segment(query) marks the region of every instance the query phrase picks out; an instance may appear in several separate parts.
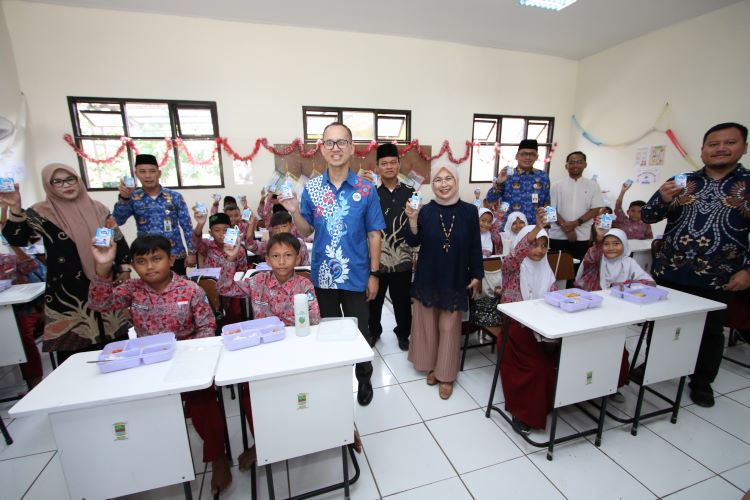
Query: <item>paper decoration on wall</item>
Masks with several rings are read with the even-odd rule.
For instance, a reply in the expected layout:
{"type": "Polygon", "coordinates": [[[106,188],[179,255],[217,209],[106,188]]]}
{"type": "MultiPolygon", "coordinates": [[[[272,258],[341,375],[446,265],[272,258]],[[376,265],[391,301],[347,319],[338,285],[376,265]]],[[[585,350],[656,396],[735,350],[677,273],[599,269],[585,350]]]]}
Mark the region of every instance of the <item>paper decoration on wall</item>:
{"type": "Polygon", "coordinates": [[[659,145],[657,146],[651,146],[649,152],[648,166],[660,167],[664,165],[664,163],[666,148],[664,145],[659,145]]]}
{"type": "Polygon", "coordinates": [[[0,176],[5,177],[12,177],[16,183],[25,181],[26,165],[26,150],[25,139],[27,119],[27,106],[25,97],[22,93],[20,96],[19,107],[15,124],[7,120],[8,124],[2,127],[6,132],[4,137],[0,142],[0,176]]]}

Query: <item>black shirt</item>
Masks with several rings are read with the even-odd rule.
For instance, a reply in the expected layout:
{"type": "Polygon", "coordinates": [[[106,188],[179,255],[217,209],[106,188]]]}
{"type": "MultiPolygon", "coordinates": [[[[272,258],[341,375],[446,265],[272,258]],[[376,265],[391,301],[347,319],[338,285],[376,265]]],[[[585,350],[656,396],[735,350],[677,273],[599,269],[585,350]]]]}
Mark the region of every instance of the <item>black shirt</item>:
{"type": "Polygon", "coordinates": [[[399,182],[392,191],[382,184],[377,190],[386,225],[385,229],[381,231],[382,241],[380,263],[380,271],[387,273],[411,271],[413,258],[412,249],[405,241],[402,233],[403,229],[409,223],[405,213],[405,205],[414,192],[412,188],[399,182]]]}

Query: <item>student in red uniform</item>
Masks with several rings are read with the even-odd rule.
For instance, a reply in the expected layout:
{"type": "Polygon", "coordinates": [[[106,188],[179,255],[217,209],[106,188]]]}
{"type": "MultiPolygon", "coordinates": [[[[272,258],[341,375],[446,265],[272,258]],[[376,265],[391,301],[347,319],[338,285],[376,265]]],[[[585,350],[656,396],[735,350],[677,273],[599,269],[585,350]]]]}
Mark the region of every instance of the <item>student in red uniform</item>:
{"type": "MultiPolygon", "coordinates": [[[[554,345],[548,344],[530,329],[511,319],[501,369],[501,377],[506,409],[511,413],[514,429],[523,434],[528,434],[532,428],[545,429],[547,414],[551,411],[556,380],[554,345]]],[[[535,225],[523,227],[518,235],[518,241],[502,264],[503,286],[502,303],[542,298],[545,292],[555,290],[555,277],[547,259],[549,237],[543,227],[546,223],[544,208],[538,208],[535,225]]]]}
{"type": "MultiPolygon", "coordinates": [[[[271,216],[270,222],[269,233],[271,236],[282,233],[289,233],[293,234],[294,228],[291,213],[284,211],[278,211],[271,216]]],[[[248,239],[246,248],[261,258],[265,258],[268,242],[258,242],[253,239],[248,239]]],[[[310,266],[310,261],[309,252],[302,238],[297,237],[300,243],[298,255],[297,266],[310,266]]],[[[257,219],[253,217],[250,222],[251,226],[247,234],[254,234],[257,219]]]]}
{"type": "Polygon", "coordinates": [[[614,226],[623,230],[629,239],[653,239],[653,233],[650,224],[645,223],[641,218],[641,209],[646,203],[641,200],[632,201],[629,206],[627,212],[623,211],[623,201],[625,193],[630,189],[631,185],[624,183],[615,204],[615,210],[616,220],[614,226]]]}
{"type": "MultiPolygon", "coordinates": [[[[147,235],[137,238],[131,245],[132,268],[138,273],[140,280],[133,279],[115,287],[112,282],[112,272],[116,246],[104,247],[92,246],[96,275],[89,289],[89,307],[94,311],[107,312],[129,308],[136,333],[140,337],[168,331],[174,332],[178,340],[215,336],[215,319],[203,290],[195,283],[177,275],[170,269],[175,257],[170,254],[170,241],[161,235],[147,235]]],[[[232,480],[229,461],[225,455],[224,444],[224,433],[225,423],[222,417],[215,389],[211,387],[206,389],[182,394],[186,415],[190,417],[196,430],[203,440],[203,462],[211,462],[213,471],[211,483],[212,494],[226,490],[232,480]]]]}

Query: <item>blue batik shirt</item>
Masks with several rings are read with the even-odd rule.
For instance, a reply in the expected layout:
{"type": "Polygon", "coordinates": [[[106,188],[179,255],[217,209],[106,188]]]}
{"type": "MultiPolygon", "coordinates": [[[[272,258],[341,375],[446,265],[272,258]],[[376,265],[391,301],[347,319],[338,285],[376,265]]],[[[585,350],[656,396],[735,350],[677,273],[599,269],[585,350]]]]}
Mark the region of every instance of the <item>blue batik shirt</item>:
{"type": "Polygon", "coordinates": [[[338,189],[331,183],[327,169],[323,174],[308,181],[302,195],[300,206],[300,214],[314,229],[315,235],[311,260],[312,281],[315,287],[327,289],[340,289],[359,292],[366,291],[370,268],[368,232],[384,230],[385,225],[376,188],[374,184],[357,176],[350,170],[347,177],[338,189]]]}
{"type": "Polygon", "coordinates": [[[737,271],[744,270],[750,272],[750,261],[748,239],[750,232],[750,171],[739,164],[736,169],[721,179],[715,180],[705,174],[705,168],[687,174],[687,185],[683,192],[668,204],[662,201],[660,193],[656,192],[642,209],[642,221],[651,224],[667,219],[661,247],[657,249],[652,269],[653,276],[672,283],[709,289],[721,289],[737,271]]]}
{"type": "Polygon", "coordinates": [[[502,201],[511,204],[508,213],[516,211],[522,212],[527,217],[529,224],[536,224],[536,210],[540,207],[550,205],[550,181],[548,175],[542,170],[533,169],[529,172],[523,172],[520,168],[516,167],[513,174],[509,176],[504,183],[499,186],[494,186],[487,191],[486,198],[489,202],[502,201]],[[533,194],[538,195],[535,203],[533,194]]]}
{"type": "Polygon", "coordinates": [[[187,245],[190,252],[196,252],[190,240],[192,225],[188,208],[181,194],[173,190],[163,187],[155,199],[146,194],[142,188],[135,189],[128,200],[119,199],[114,208],[112,214],[118,225],[123,225],[131,215],[135,218],[138,236],[143,236],[147,234],[156,234],[163,235],[171,241],[171,253],[180,259],[187,255],[180,230],[186,235],[187,245]]]}

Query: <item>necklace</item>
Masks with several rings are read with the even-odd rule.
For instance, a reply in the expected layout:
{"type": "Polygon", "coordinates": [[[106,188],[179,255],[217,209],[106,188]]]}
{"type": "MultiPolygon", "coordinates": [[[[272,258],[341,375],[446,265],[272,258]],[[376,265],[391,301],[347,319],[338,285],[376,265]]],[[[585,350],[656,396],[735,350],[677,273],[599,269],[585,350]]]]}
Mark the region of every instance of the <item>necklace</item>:
{"type": "Polygon", "coordinates": [[[442,231],[444,235],[445,240],[444,241],[443,248],[444,252],[448,252],[451,245],[451,241],[450,240],[455,220],[455,214],[452,215],[451,223],[450,227],[446,230],[442,215],[443,214],[439,214],[442,231]]]}

